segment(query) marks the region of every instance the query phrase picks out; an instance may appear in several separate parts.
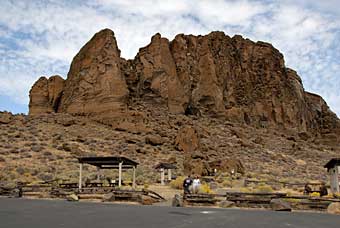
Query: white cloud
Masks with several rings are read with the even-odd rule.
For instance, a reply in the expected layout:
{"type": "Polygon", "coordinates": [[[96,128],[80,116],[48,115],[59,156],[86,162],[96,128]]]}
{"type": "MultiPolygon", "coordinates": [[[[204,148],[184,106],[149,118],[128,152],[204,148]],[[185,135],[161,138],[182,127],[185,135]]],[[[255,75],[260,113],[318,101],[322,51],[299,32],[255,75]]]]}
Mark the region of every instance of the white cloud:
{"type": "Polygon", "coordinates": [[[329,14],[335,17],[340,17],[340,13],[339,8],[340,5],[339,0],[324,0],[326,1],[318,0],[282,0],[283,2],[287,4],[296,5],[300,8],[308,8],[312,10],[315,10],[324,14],[329,14]]]}
{"type": "Polygon", "coordinates": [[[205,0],[206,1],[198,1],[195,5],[194,10],[197,12],[194,12],[196,17],[201,19],[204,24],[219,26],[224,27],[224,25],[240,26],[249,25],[253,17],[259,14],[266,12],[266,7],[262,4],[258,2],[254,1],[230,1],[216,0],[213,2],[205,0]]]}
{"type": "Polygon", "coordinates": [[[48,75],[61,74],[65,77],[71,60],[81,47],[99,30],[107,27],[114,30],[123,57],[133,59],[139,48],[148,44],[152,35],[158,32],[172,40],[177,33],[196,34],[206,34],[213,30],[221,30],[231,36],[236,33],[241,34],[254,40],[263,40],[271,43],[285,54],[286,65],[297,70],[302,77],[306,89],[318,93],[324,97],[334,111],[340,114],[340,101],[339,57],[340,24],[338,13],[331,9],[337,8],[336,1],[308,1],[302,0],[297,2],[290,0],[277,1],[273,0],[230,0],[226,1],[220,0],[211,1],[205,0],[198,1],[190,0],[151,0],[147,1],[127,0],[63,1],[19,1],[2,0],[0,12],[0,95],[9,95],[15,102],[28,103],[28,91],[33,82],[41,75],[48,75]]]}

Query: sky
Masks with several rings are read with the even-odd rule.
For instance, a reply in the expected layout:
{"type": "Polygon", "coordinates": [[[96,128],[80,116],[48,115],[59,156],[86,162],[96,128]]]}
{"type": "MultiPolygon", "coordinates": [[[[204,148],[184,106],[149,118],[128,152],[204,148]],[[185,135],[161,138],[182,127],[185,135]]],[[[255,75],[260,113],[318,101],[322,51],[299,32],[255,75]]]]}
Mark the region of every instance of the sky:
{"type": "Polygon", "coordinates": [[[179,33],[199,35],[204,35],[214,31],[223,31],[230,36],[237,34],[255,41],[259,40],[271,43],[284,54],[286,66],[297,71],[302,79],[305,90],[321,95],[336,114],[340,117],[340,0],[195,0],[42,0],[0,0],[0,111],[6,110],[16,113],[28,113],[29,91],[34,82],[41,76],[59,75],[66,78],[72,59],[80,49],[95,33],[104,28],[109,28],[114,31],[123,58],[133,59],[139,48],[145,46],[150,42],[151,36],[158,32],[171,40],[179,33]]]}

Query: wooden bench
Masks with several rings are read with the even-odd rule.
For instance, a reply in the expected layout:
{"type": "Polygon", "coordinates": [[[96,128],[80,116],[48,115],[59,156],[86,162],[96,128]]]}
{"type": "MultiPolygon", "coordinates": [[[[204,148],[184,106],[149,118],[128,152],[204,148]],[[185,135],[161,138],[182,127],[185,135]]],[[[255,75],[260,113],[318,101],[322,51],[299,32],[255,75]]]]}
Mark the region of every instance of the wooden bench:
{"type": "Polygon", "coordinates": [[[184,196],[184,200],[186,203],[193,204],[206,204],[213,205],[218,201],[215,197],[215,195],[211,194],[185,194],[184,196]]]}

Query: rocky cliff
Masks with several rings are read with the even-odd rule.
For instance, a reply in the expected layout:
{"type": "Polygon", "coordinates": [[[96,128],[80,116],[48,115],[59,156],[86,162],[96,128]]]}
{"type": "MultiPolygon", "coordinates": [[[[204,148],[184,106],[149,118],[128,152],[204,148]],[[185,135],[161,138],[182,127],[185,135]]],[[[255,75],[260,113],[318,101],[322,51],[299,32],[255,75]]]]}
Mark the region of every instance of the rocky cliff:
{"type": "Polygon", "coordinates": [[[80,51],[73,60],[65,82],[60,77],[40,78],[33,86],[30,92],[30,115],[53,112],[68,113],[109,119],[114,117],[123,118],[127,117],[137,102],[144,102],[152,104],[156,108],[163,108],[169,113],[214,117],[258,127],[279,127],[293,129],[304,132],[312,132],[316,134],[328,134],[336,138],[339,131],[339,121],[335,114],[331,112],[324,100],[320,96],[309,93],[304,90],[301,80],[295,71],[285,67],[283,55],[270,44],[262,42],[254,42],[238,35],[230,37],[221,32],[213,32],[204,36],[198,36],[178,34],[172,42],[158,34],[152,37],[149,45],[140,49],[136,56],[133,60],[126,60],[121,57],[113,31],[105,29],[96,34],[80,51]]]}
{"type": "Polygon", "coordinates": [[[52,113],[56,112],[59,106],[62,94],[64,90],[64,79],[59,76],[53,76],[48,79],[44,77],[39,78],[37,82],[35,82],[30,91],[30,95],[29,112],[30,115],[34,115],[44,113],[52,113]]]}

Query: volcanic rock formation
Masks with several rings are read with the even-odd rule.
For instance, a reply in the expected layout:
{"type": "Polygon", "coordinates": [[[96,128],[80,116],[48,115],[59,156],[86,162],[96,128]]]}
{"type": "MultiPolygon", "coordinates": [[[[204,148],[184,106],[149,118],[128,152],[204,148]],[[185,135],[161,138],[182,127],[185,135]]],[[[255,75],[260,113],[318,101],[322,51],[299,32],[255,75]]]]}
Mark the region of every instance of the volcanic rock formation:
{"type": "Polygon", "coordinates": [[[32,115],[44,113],[52,113],[57,111],[63,90],[64,90],[64,79],[58,75],[50,77],[48,80],[46,77],[42,77],[35,83],[30,91],[30,95],[29,114],[32,115]]]}
{"type": "Polygon", "coordinates": [[[300,78],[295,71],[285,67],[283,55],[270,44],[262,42],[254,42],[237,35],[230,37],[221,32],[213,32],[204,36],[198,36],[178,34],[172,42],[158,34],[153,36],[150,44],[140,49],[134,60],[126,60],[121,57],[113,31],[105,29],[96,34],[80,51],[74,58],[65,83],[60,77],[40,78],[33,86],[30,92],[30,115],[54,112],[68,113],[103,118],[120,117],[124,118],[128,115],[128,111],[137,100],[151,103],[158,107],[166,107],[169,113],[176,114],[185,114],[209,116],[247,124],[259,127],[275,127],[292,128],[302,132],[315,132],[325,134],[334,134],[339,131],[339,121],[335,115],[320,96],[305,92],[300,78]]]}
{"type": "Polygon", "coordinates": [[[103,30],[95,35],[80,51],[73,60],[65,85],[64,91],[60,105],[56,111],[75,114],[114,115],[126,110],[128,94],[128,88],[123,74],[121,70],[121,62],[123,61],[120,57],[120,53],[113,32],[109,30],[103,30]]]}

